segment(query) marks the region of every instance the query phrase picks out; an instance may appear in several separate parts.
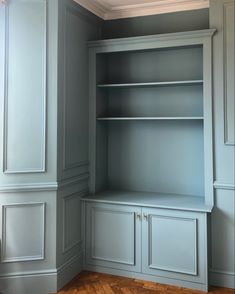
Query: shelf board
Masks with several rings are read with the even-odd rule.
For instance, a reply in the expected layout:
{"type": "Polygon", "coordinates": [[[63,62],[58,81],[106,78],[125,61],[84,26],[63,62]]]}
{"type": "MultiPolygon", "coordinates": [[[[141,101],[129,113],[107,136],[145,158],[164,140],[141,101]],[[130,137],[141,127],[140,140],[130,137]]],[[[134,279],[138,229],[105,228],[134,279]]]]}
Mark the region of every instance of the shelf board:
{"type": "Polygon", "coordinates": [[[169,81],[155,82],[137,83],[129,83],[105,84],[101,84],[97,85],[97,87],[102,88],[120,88],[139,87],[151,87],[166,86],[189,85],[201,85],[203,84],[203,80],[187,80],[183,81],[169,81]]]}
{"type": "Polygon", "coordinates": [[[92,202],[104,203],[137,206],[151,207],[156,208],[172,209],[190,211],[211,212],[213,207],[213,206],[205,203],[204,197],[200,196],[174,194],[160,193],[139,192],[107,190],[96,194],[91,194],[83,197],[82,200],[92,202]]]}
{"type": "Polygon", "coordinates": [[[97,120],[102,121],[117,121],[134,120],[203,120],[203,117],[97,117],[97,120]]]}

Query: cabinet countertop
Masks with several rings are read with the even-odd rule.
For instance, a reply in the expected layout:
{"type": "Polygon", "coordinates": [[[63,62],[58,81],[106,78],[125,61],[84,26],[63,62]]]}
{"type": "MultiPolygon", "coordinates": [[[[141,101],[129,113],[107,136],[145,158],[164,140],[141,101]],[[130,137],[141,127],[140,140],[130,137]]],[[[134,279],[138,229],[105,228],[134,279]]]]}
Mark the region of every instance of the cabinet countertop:
{"type": "Polygon", "coordinates": [[[83,201],[103,203],[114,204],[128,205],[135,206],[139,206],[155,208],[169,209],[189,211],[204,212],[210,213],[214,206],[206,204],[204,198],[199,196],[185,195],[173,194],[159,193],[139,192],[107,190],[107,191],[102,192],[94,194],[90,194],[82,198],[83,201]]]}

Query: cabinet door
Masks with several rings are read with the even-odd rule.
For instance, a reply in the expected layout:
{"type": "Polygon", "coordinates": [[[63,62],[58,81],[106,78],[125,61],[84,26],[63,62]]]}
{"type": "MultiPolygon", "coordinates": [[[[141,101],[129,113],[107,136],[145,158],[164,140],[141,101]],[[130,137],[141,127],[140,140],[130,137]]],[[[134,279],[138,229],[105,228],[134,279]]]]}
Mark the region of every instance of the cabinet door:
{"type": "Polygon", "coordinates": [[[206,214],[200,213],[154,209],[143,209],[144,219],[142,225],[142,245],[143,249],[142,260],[142,273],[151,274],[164,277],[206,284],[207,282],[207,260],[206,223],[206,214]]]}
{"type": "Polygon", "coordinates": [[[95,265],[139,272],[141,269],[141,208],[128,206],[91,203],[87,203],[86,220],[86,264],[95,265]]]}

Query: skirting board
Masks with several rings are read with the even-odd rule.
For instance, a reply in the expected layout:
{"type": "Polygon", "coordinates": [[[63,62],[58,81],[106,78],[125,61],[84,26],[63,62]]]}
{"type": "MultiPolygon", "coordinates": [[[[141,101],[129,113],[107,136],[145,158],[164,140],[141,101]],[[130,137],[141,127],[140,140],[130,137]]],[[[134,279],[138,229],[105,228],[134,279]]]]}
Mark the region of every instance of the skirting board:
{"type": "Polygon", "coordinates": [[[210,270],[209,278],[210,282],[210,285],[221,287],[230,288],[235,289],[235,273],[225,272],[218,271],[214,270],[210,270]]]}
{"type": "Polygon", "coordinates": [[[59,290],[72,279],[81,271],[82,259],[82,255],[80,254],[75,256],[74,256],[62,265],[56,270],[49,270],[34,272],[25,272],[12,274],[8,274],[0,276],[0,293],[7,294],[40,294],[55,293],[59,290]]]}
{"type": "Polygon", "coordinates": [[[160,277],[149,275],[138,273],[121,270],[114,269],[98,266],[84,265],[84,270],[97,272],[120,276],[137,279],[149,281],[157,283],[170,285],[192,289],[200,290],[205,292],[209,291],[207,285],[203,284],[196,283],[179,280],[168,278],[160,277]]]}
{"type": "Polygon", "coordinates": [[[81,253],[75,256],[70,259],[60,267],[59,267],[57,275],[57,290],[60,290],[78,274],[81,272],[82,268],[82,255],[81,253]]]}
{"type": "Polygon", "coordinates": [[[35,294],[56,293],[57,291],[57,276],[56,272],[52,273],[48,272],[43,272],[27,274],[11,275],[0,277],[0,293],[9,294],[17,293],[18,294],[35,294]]]}

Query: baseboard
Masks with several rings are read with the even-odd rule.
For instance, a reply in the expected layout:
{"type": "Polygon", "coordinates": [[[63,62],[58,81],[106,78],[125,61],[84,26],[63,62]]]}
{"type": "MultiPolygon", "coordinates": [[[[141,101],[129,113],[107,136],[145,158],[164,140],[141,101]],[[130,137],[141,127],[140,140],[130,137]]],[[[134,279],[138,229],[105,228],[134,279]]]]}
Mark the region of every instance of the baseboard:
{"type": "Polygon", "coordinates": [[[67,283],[71,281],[75,276],[81,272],[82,268],[82,255],[81,253],[75,256],[74,256],[65,263],[58,268],[57,275],[57,290],[59,290],[64,287],[67,283]]]}
{"type": "Polygon", "coordinates": [[[192,289],[194,289],[206,292],[208,291],[208,289],[207,285],[180,280],[168,278],[160,277],[138,273],[115,269],[107,268],[99,266],[85,265],[83,269],[85,270],[103,273],[131,278],[149,281],[162,284],[170,285],[192,289]]]}
{"type": "Polygon", "coordinates": [[[210,276],[209,274],[210,280],[210,285],[221,287],[230,288],[234,289],[235,287],[235,274],[234,272],[230,272],[215,270],[210,270],[210,276]]]}
{"type": "Polygon", "coordinates": [[[3,274],[0,275],[0,294],[44,294],[55,293],[59,290],[72,279],[81,271],[82,265],[82,253],[73,257],[63,264],[57,269],[25,272],[22,272],[3,274]]]}
{"type": "Polygon", "coordinates": [[[51,271],[30,272],[26,273],[7,274],[0,276],[0,293],[5,294],[40,294],[57,293],[57,274],[55,269],[51,271]]]}

